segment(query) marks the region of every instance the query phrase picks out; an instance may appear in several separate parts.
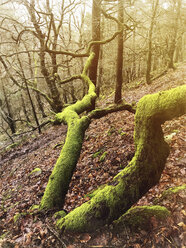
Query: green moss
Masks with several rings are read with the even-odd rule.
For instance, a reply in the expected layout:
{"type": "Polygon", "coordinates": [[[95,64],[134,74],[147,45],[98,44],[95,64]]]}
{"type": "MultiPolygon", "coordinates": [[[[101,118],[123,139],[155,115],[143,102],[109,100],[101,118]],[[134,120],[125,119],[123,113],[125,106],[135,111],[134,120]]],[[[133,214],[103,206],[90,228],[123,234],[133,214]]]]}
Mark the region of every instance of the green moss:
{"type": "Polygon", "coordinates": [[[93,158],[95,158],[99,156],[103,151],[103,149],[101,149],[99,150],[92,155],[93,158]]]}
{"type": "Polygon", "coordinates": [[[59,148],[63,148],[62,147],[64,144],[64,142],[60,142],[62,143],[59,143],[55,145],[54,145],[53,149],[59,148]]]}
{"type": "Polygon", "coordinates": [[[42,172],[43,171],[39,168],[36,168],[30,172],[29,175],[29,176],[33,175],[31,176],[37,176],[41,174],[42,172]]]}
{"type": "Polygon", "coordinates": [[[6,150],[9,150],[14,148],[18,146],[19,144],[20,143],[16,143],[16,142],[6,147],[6,150]]]}
{"type": "Polygon", "coordinates": [[[104,161],[106,156],[108,152],[105,151],[100,157],[99,161],[102,162],[104,161]]]}
{"type": "Polygon", "coordinates": [[[96,189],[87,194],[85,197],[87,197],[87,196],[91,198],[95,196],[99,191],[103,189],[106,185],[104,185],[106,184],[102,185],[96,189]]]}
{"type": "Polygon", "coordinates": [[[109,129],[108,131],[107,129],[107,135],[110,136],[116,131],[115,127],[113,126],[112,125],[109,129]]]}
{"type": "MultiPolygon", "coordinates": [[[[84,219],[82,214],[80,217],[81,218],[76,218],[76,213],[78,212],[79,208],[77,208],[75,209],[67,215],[69,217],[70,215],[71,219],[69,222],[68,219],[65,218],[67,217],[61,218],[56,222],[57,226],[61,229],[63,229],[63,224],[65,221],[68,227],[68,230],[76,230],[76,232],[81,231],[82,229],[82,228],[86,222],[86,221],[85,217],[84,219]]],[[[83,205],[83,209],[86,209],[90,206],[88,205],[90,204],[86,203],[84,204],[83,205]]]]}
{"type": "Polygon", "coordinates": [[[16,213],[13,218],[15,224],[22,216],[24,216],[28,213],[16,213]]]}
{"type": "Polygon", "coordinates": [[[9,234],[11,232],[8,231],[4,233],[0,236],[0,240],[2,240],[6,238],[9,234]]]}
{"type": "MultiPolygon", "coordinates": [[[[185,96],[186,92],[186,87],[182,86],[172,90],[143,97],[138,103],[137,110],[135,116],[135,140],[136,150],[135,155],[127,167],[126,167],[107,185],[102,189],[98,189],[91,200],[71,212],[66,216],[58,221],[58,226],[63,229],[65,228],[68,231],[79,231],[81,232],[94,230],[105,224],[108,224],[119,217],[121,213],[124,213],[153,186],[158,183],[160,177],[165,165],[166,159],[169,153],[169,149],[167,144],[164,140],[161,125],[164,121],[181,115],[186,112],[186,100],[185,96]]],[[[153,211],[158,210],[154,208],[153,211]]]]}
{"type": "Polygon", "coordinates": [[[183,185],[174,187],[172,187],[163,192],[163,195],[166,195],[175,194],[183,190],[186,190],[186,184],[183,185]]]}
{"type": "Polygon", "coordinates": [[[50,209],[56,207],[62,207],[64,203],[65,196],[68,190],[72,175],[77,163],[80,153],[84,136],[85,131],[88,127],[90,123],[90,119],[86,116],[80,117],[79,115],[91,107],[97,96],[95,92],[95,86],[87,75],[88,70],[95,55],[94,53],[91,53],[85,64],[84,69],[80,77],[89,87],[88,94],[84,96],[82,100],[75,103],[67,107],[60,113],[56,114],[55,121],[60,123],[62,122],[68,125],[68,129],[66,138],[65,143],[62,149],[59,157],[57,161],[50,177],[42,199],[40,205],[40,209],[50,209]]]}
{"type": "Polygon", "coordinates": [[[60,210],[62,211],[59,211],[54,214],[54,218],[62,218],[66,216],[67,215],[65,211],[64,210],[60,210]]]}
{"type": "Polygon", "coordinates": [[[37,210],[39,209],[39,205],[34,205],[30,207],[31,212],[32,211],[37,210]]]}
{"type": "Polygon", "coordinates": [[[122,135],[120,136],[127,135],[127,133],[122,131],[122,129],[121,127],[118,131],[118,134],[122,135]]]}
{"type": "Polygon", "coordinates": [[[183,185],[174,187],[172,187],[166,190],[162,193],[161,197],[157,198],[154,200],[154,204],[161,204],[162,201],[166,199],[169,199],[176,194],[177,194],[182,191],[186,191],[186,184],[183,185]]]}
{"type": "Polygon", "coordinates": [[[124,228],[125,227],[129,227],[131,230],[136,231],[136,229],[143,229],[148,230],[151,226],[151,218],[155,216],[156,220],[161,221],[165,220],[169,215],[170,217],[170,213],[165,207],[157,206],[137,206],[139,207],[134,207],[128,210],[125,214],[121,216],[118,220],[114,221],[114,226],[116,230],[120,230],[124,228]]]}

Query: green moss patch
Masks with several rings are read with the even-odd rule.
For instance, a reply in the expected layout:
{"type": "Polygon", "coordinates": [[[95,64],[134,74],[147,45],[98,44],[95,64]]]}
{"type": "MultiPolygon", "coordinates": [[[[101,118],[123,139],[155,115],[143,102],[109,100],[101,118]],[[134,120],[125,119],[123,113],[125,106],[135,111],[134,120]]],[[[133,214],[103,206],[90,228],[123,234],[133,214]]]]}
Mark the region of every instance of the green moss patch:
{"type": "Polygon", "coordinates": [[[29,175],[30,176],[37,176],[41,174],[42,172],[43,171],[39,168],[36,168],[30,172],[29,175]]]}
{"type": "Polygon", "coordinates": [[[99,150],[92,155],[93,158],[95,158],[99,156],[100,156],[103,151],[103,149],[101,149],[99,150]]]}
{"type": "Polygon", "coordinates": [[[24,212],[22,213],[16,213],[13,218],[15,224],[22,216],[26,216],[28,214],[24,212]]]}
{"type": "Polygon", "coordinates": [[[64,210],[60,210],[62,211],[59,211],[54,214],[54,218],[62,218],[66,216],[67,214],[64,210]]]}
{"type": "Polygon", "coordinates": [[[101,162],[103,162],[104,161],[106,156],[108,152],[105,151],[101,156],[99,160],[101,162]]]}
{"type": "Polygon", "coordinates": [[[125,214],[121,216],[118,220],[114,221],[114,226],[115,230],[121,230],[126,227],[129,227],[132,231],[136,231],[137,229],[150,230],[148,229],[152,227],[152,220],[154,220],[154,219],[158,222],[166,219],[170,214],[170,212],[164,207],[156,205],[157,206],[142,206],[134,207],[128,210],[125,214]]]}
{"type": "Polygon", "coordinates": [[[169,199],[169,200],[174,196],[176,195],[174,194],[178,194],[182,191],[186,192],[186,184],[183,185],[174,187],[172,187],[164,191],[160,197],[155,199],[154,202],[154,204],[161,204],[164,200],[169,199]]]}
{"type": "Polygon", "coordinates": [[[14,148],[18,146],[20,144],[18,143],[14,143],[6,147],[6,150],[9,150],[14,148]]]}

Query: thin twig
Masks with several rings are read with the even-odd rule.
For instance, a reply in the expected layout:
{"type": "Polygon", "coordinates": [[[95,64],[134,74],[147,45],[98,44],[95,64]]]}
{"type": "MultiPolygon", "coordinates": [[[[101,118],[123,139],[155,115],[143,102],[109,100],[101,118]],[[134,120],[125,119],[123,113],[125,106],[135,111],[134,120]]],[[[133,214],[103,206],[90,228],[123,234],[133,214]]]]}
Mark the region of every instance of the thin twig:
{"type": "Polygon", "coordinates": [[[62,248],[67,248],[66,244],[64,242],[58,235],[56,231],[47,223],[46,224],[46,225],[49,230],[58,240],[61,244],[62,246],[62,248]]]}

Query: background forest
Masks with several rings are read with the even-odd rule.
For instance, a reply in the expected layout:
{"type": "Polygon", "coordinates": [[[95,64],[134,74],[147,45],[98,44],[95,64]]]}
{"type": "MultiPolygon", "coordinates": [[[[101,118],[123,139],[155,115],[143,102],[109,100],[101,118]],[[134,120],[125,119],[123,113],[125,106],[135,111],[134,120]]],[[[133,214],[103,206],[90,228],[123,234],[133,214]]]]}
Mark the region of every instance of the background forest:
{"type": "Polygon", "coordinates": [[[185,89],[186,6],[184,0],[90,0],[1,0],[0,5],[0,182],[0,247],[62,247],[73,248],[80,247],[166,247],[185,247],[185,211],[184,207],[185,183],[185,118],[186,106],[185,89]]]}

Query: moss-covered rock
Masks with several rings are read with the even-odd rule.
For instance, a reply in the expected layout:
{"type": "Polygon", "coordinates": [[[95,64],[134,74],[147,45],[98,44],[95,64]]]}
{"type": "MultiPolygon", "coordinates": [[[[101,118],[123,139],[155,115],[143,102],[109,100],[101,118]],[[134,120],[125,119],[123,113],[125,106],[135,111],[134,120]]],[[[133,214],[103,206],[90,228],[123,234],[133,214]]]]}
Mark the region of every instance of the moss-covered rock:
{"type": "Polygon", "coordinates": [[[114,221],[113,225],[115,230],[116,231],[120,231],[124,229],[125,227],[129,227],[132,231],[136,231],[138,229],[149,230],[150,227],[151,229],[152,223],[152,217],[156,219],[158,223],[159,222],[165,220],[170,214],[170,212],[164,207],[162,207],[157,205],[155,206],[140,206],[134,207],[128,210],[125,214],[121,216],[118,220],[114,221]]]}

